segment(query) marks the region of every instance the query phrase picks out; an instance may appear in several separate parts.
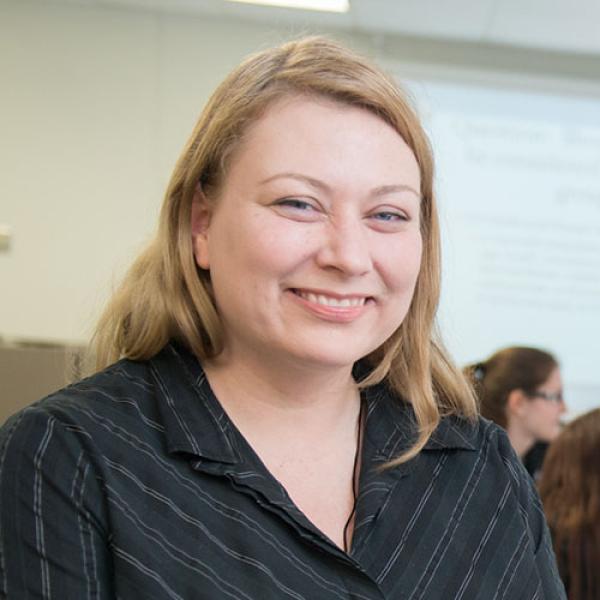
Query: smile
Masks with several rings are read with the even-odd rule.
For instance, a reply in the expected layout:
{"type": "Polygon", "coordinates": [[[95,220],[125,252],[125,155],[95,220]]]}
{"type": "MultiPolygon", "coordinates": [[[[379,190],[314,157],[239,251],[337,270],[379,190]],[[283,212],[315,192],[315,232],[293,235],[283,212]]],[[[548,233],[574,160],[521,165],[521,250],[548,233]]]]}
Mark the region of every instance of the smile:
{"type": "Polygon", "coordinates": [[[298,289],[292,289],[293,293],[307,301],[318,305],[336,308],[354,308],[363,306],[367,301],[370,298],[366,296],[333,296],[300,290],[298,289]]]}

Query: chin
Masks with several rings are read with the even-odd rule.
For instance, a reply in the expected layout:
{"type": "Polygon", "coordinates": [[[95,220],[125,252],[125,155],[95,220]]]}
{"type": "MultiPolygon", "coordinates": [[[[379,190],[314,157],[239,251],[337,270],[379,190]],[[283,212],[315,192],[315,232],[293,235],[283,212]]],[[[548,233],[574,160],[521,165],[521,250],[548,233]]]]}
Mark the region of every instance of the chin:
{"type": "Polygon", "coordinates": [[[550,443],[556,439],[560,433],[560,429],[557,429],[546,435],[539,438],[539,440],[546,443],[550,443]]]}
{"type": "Polygon", "coordinates": [[[324,368],[328,367],[335,368],[350,368],[359,360],[369,354],[372,350],[351,352],[347,351],[332,351],[328,352],[321,347],[312,352],[299,353],[297,356],[299,361],[314,365],[320,368],[324,368]]]}
{"type": "Polygon", "coordinates": [[[329,335],[321,335],[310,338],[299,339],[296,347],[299,354],[304,354],[306,358],[314,360],[323,364],[330,364],[339,366],[352,365],[369,355],[382,345],[389,336],[372,336],[365,335],[372,332],[353,332],[350,336],[347,331],[342,336],[335,334],[339,332],[332,331],[329,335]]]}
{"type": "Polygon", "coordinates": [[[319,369],[328,368],[338,369],[349,368],[351,369],[359,358],[342,356],[331,356],[315,355],[317,356],[304,357],[304,362],[308,365],[313,365],[319,369]]]}

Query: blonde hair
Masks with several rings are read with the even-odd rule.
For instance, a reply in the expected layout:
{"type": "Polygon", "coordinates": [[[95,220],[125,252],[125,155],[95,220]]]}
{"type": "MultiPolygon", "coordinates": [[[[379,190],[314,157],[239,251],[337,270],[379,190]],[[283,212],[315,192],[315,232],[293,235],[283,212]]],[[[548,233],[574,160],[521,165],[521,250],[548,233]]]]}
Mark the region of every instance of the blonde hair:
{"type": "Polygon", "coordinates": [[[272,102],[286,95],[305,94],[323,97],[370,111],[394,128],[411,148],[420,167],[422,183],[421,215],[423,246],[422,263],[412,302],[406,317],[396,332],[366,359],[373,369],[362,385],[371,385],[386,378],[393,389],[412,403],[419,428],[419,435],[413,447],[390,464],[407,461],[421,450],[438,424],[442,415],[456,414],[472,418],[477,412],[469,385],[449,358],[436,334],[434,323],[440,291],[440,239],[433,187],[433,159],[427,137],[407,98],[391,78],[367,61],[341,45],[321,37],[309,37],[261,52],[248,58],[225,79],[209,100],[174,170],[165,198],[155,239],[133,265],[99,321],[94,340],[98,369],[120,358],[146,359],[154,355],[172,338],[182,342],[201,360],[217,355],[222,349],[221,324],[212,297],[208,272],[197,268],[193,258],[190,216],[192,200],[199,181],[207,197],[214,198],[226,173],[228,159],[250,125],[258,119],[272,102]]]}

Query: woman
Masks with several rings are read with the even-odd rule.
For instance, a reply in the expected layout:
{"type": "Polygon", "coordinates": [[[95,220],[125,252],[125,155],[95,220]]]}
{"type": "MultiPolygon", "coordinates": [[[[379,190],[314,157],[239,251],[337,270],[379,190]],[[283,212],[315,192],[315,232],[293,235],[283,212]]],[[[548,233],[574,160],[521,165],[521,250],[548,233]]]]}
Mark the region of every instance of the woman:
{"type": "Polygon", "coordinates": [[[512,445],[519,457],[524,460],[537,442],[551,442],[560,432],[561,425],[560,418],[566,411],[559,365],[555,357],[546,351],[529,347],[509,347],[498,351],[490,356],[486,361],[467,366],[465,371],[472,381],[480,403],[481,414],[505,429],[512,445]]]}
{"type": "Polygon", "coordinates": [[[157,239],[137,261],[101,320],[96,340],[101,371],[14,417],[2,431],[2,583],[9,594],[67,598],[371,598],[564,598],[538,499],[499,428],[478,420],[470,388],[432,334],[439,291],[439,236],[434,198],[432,158],[424,131],[399,88],[383,72],[339,45],[321,38],[309,38],[268,50],[248,59],[223,82],[207,105],[176,168],[166,196],[157,239]],[[8,541],[20,551],[7,552],[8,541]]]}
{"type": "Polygon", "coordinates": [[[551,445],[547,453],[539,488],[544,508],[552,533],[560,572],[567,590],[569,600],[594,600],[600,597],[600,468],[597,461],[600,456],[600,409],[595,409],[570,422],[551,445]]]}

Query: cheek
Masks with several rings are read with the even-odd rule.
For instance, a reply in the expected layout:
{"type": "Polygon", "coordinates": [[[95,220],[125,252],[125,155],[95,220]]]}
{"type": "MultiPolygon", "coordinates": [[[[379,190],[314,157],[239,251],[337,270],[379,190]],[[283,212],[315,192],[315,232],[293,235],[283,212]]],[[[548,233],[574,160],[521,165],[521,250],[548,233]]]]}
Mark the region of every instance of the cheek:
{"type": "Polygon", "coordinates": [[[284,226],[276,229],[266,230],[257,238],[251,246],[246,249],[246,260],[251,262],[251,268],[257,278],[262,278],[263,282],[274,286],[285,285],[289,276],[295,275],[306,265],[310,263],[314,253],[315,240],[310,231],[301,228],[284,226]]]}
{"type": "Polygon", "coordinates": [[[550,408],[549,413],[547,417],[548,422],[552,424],[554,426],[558,426],[560,415],[559,408],[553,405],[550,408]]]}
{"type": "Polygon", "coordinates": [[[414,233],[413,235],[401,239],[395,240],[393,244],[383,244],[378,250],[378,262],[387,285],[391,288],[401,291],[406,291],[413,290],[417,280],[420,271],[422,256],[422,240],[420,234],[414,233]]]}
{"type": "Polygon", "coordinates": [[[262,296],[267,295],[280,284],[283,279],[310,258],[314,240],[309,229],[296,226],[288,226],[280,219],[274,224],[270,218],[248,218],[245,227],[231,228],[215,239],[212,254],[214,258],[211,267],[211,274],[221,280],[228,276],[231,281],[221,283],[230,288],[243,280],[247,290],[251,289],[262,296]]]}
{"type": "Polygon", "coordinates": [[[540,433],[542,433],[545,438],[545,441],[550,441],[554,439],[560,432],[560,425],[558,421],[558,414],[554,411],[548,411],[544,416],[544,431],[540,433]]]}
{"type": "Polygon", "coordinates": [[[549,436],[553,436],[556,432],[558,427],[556,411],[552,410],[554,407],[549,406],[536,410],[531,410],[527,415],[527,422],[533,433],[545,438],[549,436]]]}

